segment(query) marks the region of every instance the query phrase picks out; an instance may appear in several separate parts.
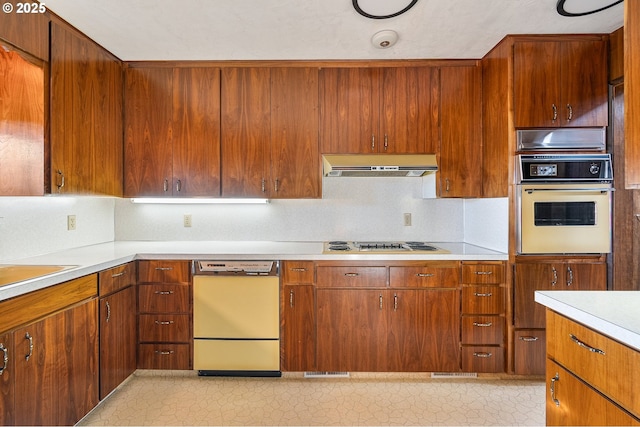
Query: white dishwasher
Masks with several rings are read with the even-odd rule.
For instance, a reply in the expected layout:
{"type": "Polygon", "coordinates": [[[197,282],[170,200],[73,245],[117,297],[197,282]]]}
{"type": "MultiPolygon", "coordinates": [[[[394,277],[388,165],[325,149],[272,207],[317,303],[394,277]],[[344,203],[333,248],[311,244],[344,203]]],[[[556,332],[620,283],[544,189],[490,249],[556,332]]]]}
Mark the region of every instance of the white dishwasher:
{"type": "Polygon", "coordinates": [[[279,261],[194,261],[193,279],[194,305],[193,309],[194,325],[194,368],[201,376],[266,376],[277,377],[281,376],[280,368],[279,317],[279,261]]]}

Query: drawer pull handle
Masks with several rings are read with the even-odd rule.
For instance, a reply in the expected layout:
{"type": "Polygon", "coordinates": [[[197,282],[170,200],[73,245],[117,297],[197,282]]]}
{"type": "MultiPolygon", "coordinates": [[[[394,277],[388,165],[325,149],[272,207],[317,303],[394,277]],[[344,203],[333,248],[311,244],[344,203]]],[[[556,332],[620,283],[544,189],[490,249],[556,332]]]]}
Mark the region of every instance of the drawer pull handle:
{"type": "Polygon", "coordinates": [[[485,323],[481,323],[475,322],[472,324],[477,327],[490,327],[492,326],[492,322],[485,323]]]}
{"type": "Polygon", "coordinates": [[[124,271],[123,271],[119,273],[113,274],[112,277],[114,279],[118,277],[120,277],[126,274],[126,270],[124,271]]]}
{"type": "Polygon", "coordinates": [[[300,267],[296,268],[290,268],[290,271],[297,272],[306,272],[307,270],[308,269],[303,267],[300,267]]]}
{"type": "Polygon", "coordinates": [[[155,270],[158,271],[169,271],[173,270],[173,267],[156,267],[155,270]]]}
{"type": "Polygon", "coordinates": [[[416,277],[432,277],[435,275],[432,273],[418,273],[417,272],[416,277]]]}
{"type": "Polygon", "coordinates": [[[359,273],[345,273],[344,276],[349,277],[355,277],[359,276],[359,273]]]}
{"type": "Polygon", "coordinates": [[[106,317],[105,322],[108,323],[110,322],[111,314],[111,310],[110,305],[108,301],[105,301],[105,305],[107,313],[106,317]]]}
{"type": "Polygon", "coordinates": [[[7,368],[9,359],[8,356],[8,350],[4,345],[3,343],[0,343],[0,351],[4,352],[3,353],[3,365],[1,369],[0,367],[0,374],[1,376],[6,368],[7,368]]]}
{"type": "Polygon", "coordinates": [[[571,340],[579,346],[584,348],[590,351],[591,352],[603,355],[605,355],[605,353],[603,350],[592,347],[580,340],[574,335],[573,334],[569,334],[571,340]]]}
{"type": "Polygon", "coordinates": [[[474,357],[483,358],[488,358],[492,357],[492,353],[488,352],[474,352],[473,355],[474,357]]]}
{"type": "Polygon", "coordinates": [[[382,310],[383,308],[383,297],[381,293],[379,296],[379,309],[382,310]]]}
{"type": "Polygon", "coordinates": [[[159,355],[171,355],[175,352],[172,350],[156,350],[155,353],[159,355]]]}
{"type": "Polygon", "coordinates": [[[155,291],[155,294],[160,295],[171,295],[175,292],[173,291],[155,291]]]}
{"type": "Polygon", "coordinates": [[[539,337],[531,336],[523,336],[519,337],[519,339],[525,342],[533,342],[538,341],[539,337]]]}
{"type": "Polygon", "coordinates": [[[489,275],[493,274],[493,271],[476,271],[475,274],[478,275],[489,275]]]}
{"type": "Polygon", "coordinates": [[[174,321],[163,321],[155,320],[155,324],[160,325],[170,325],[174,323],[174,321]]]}
{"type": "Polygon", "coordinates": [[[550,388],[551,398],[553,402],[554,402],[556,406],[559,406],[560,404],[559,400],[556,398],[555,387],[556,382],[559,381],[559,375],[557,372],[554,377],[550,379],[550,388]]]}
{"type": "Polygon", "coordinates": [[[478,297],[492,297],[493,293],[489,292],[490,293],[479,293],[475,292],[474,295],[478,297]]]}
{"type": "Polygon", "coordinates": [[[289,302],[290,308],[294,308],[294,291],[292,290],[290,290],[289,297],[289,302]]]}
{"type": "Polygon", "coordinates": [[[28,361],[33,354],[34,346],[33,341],[33,337],[27,332],[25,335],[25,339],[29,341],[29,352],[26,356],[25,354],[25,360],[28,361]]]}

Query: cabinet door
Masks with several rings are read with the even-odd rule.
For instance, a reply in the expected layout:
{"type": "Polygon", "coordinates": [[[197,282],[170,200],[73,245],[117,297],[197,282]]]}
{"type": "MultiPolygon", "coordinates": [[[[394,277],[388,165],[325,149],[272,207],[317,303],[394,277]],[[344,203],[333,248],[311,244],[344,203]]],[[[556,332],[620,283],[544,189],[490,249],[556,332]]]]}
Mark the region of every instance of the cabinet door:
{"type": "Polygon", "coordinates": [[[137,341],[136,334],[136,290],[135,286],[130,286],[100,300],[99,314],[100,322],[100,399],[104,398],[130,375],[135,371],[137,363],[136,358],[137,341]]]}
{"type": "Polygon", "coordinates": [[[590,426],[635,426],[640,425],[640,421],[636,419],[559,365],[547,358],[546,365],[547,378],[546,419],[546,425],[560,426],[564,425],[569,426],[573,425],[590,426]]]}
{"type": "Polygon", "coordinates": [[[281,370],[286,371],[312,371],[316,369],[315,356],[316,352],[315,337],[316,333],[314,285],[296,285],[286,284],[282,286],[281,299],[281,315],[282,319],[281,336],[281,370]]]}
{"type": "Polygon", "coordinates": [[[122,84],[122,66],[120,61],[94,42],[64,24],[55,23],[51,24],[51,172],[52,192],[72,194],[96,194],[122,196],[123,174],[122,109],[123,105],[122,84]]]}
{"type": "Polygon", "coordinates": [[[518,375],[544,375],[545,371],[546,349],[546,332],[543,330],[525,330],[515,330],[514,341],[514,373],[518,375]]]}
{"type": "Polygon", "coordinates": [[[562,102],[560,118],[562,119],[561,125],[574,127],[597,126],[608,126],[608,86],[607,73],[608,65],[607,44],[602,41],[579,41],[571,42],[563,42],[563,51],[561,97],[562,102]]]}
{"type": "Polygon", "coordinates": [[[565,290],[569,290],[573,289],[578,290],[607,290],[607,265],[604,263],[567,263],[565,270],[565,282],[564,280],[565,290]]]}
{"type": "Polygon", "coordinates": [[[125,196],[166,196],[171,194],[172,160],[172,120],[173,116],[172,105],[173,70],[169,68],[127,68],[125,74],[125,166],[125,196]]]}
{"type": "Polygon", "coordinates": [[[436,67],[396,67],[382,69],[382,91],[380,129],[378,151],[386,153],[436,153],[439,141],[438,128],[439,89],[438,85],[439,73],[436,67]]]}
{"type": "Polygon", "coordinates": [[[172,164],[173,168],[172,191],[173,196],[188,197],[215,197],[220,195],[220,74],[219,68],[174,68],[173,73],[173,113],[172,164]]]}
{"type": "Polygon", "coordinates": [[[318,369],[322,371],[387,371],[387,327],[388,311],[384,308],[392,303],[386,291],[354,289],[317,289],[317,355],[318,369]]]}
{"type": "Polygon", "coordinates": [[[226,68],[222,70],[221,97],[221,152],[222,166],[222,197],[267,197],[269,170],[268,165],[271,127],[270,72],[269,68],[226,68]]]}
{"type": "Polygon", "coordinates": [[[14,416],[15,377],[14,359],[15,355],[15,346],[13,342],[13,333],[7,333],[0,336],[0,425],[4,426],[15,425],[14,416]]]}
{"type": "Polygon", "coordinates": [[[15,422],[19,425],[74,425],[98,403],[98,303],[96,299],[74,308],[69,309],[38,322],[15,330],[16,353],[22,356],[16,356],[15,422]]]}
{"type": "Polygon", "coordinates": [[[545,328],[545,307],[535,303],[534,296],[535,291],[554,290],[561,289],[564,282],[564,265],[560,263],[515,263],[515,282],[514,297],[515,301],[514,324],[516,328],[545,328]]]}
{"type": "Polygon", "coordinates": [[[440,121],[441,131],[439,170],[437,177],[439,181],[438,190],[440,197],[480,197],[482,192],[481,99],[481,83],[482,71],[480,67],[442,67],[440,81],[440,121]]]}
{"type": "Polygon", "coordinates": [[[40,196],[44,195],[45,179],[45,144],[44,140],[45,130],[45,83],[44,68],[26,60],[17,51],[6,51],[0,45],[0,92],[2,96],[0,107],[0,134],[2,138],[0,145],[0,196],[40,196]]]}
{"type": "Polygon", "coordinates": [[[561,102],[561,73],[562,43],[552,41],[533,41],[531,42],[517,42],[514,46],[514,91],[515,127],[557,127],[560,122],[560,114],[564,112],[561,102]]]}
{"type": "Polygon", "coordinates": [[[399,290],[387,293],[389,301],[385,308],[390,314],[387,351],[388,355],[387,371],[397,371],[422,372],[427,371],[459,371],[460,349],[460,311],[460,291],[453,289],[448,290],[399,290]]]}
{"type": "Polygon", "coordinates": [[[379,82],[379,70],[374,68],[325,68],[320,71],[320,123],[321,153],[325,154],[334,153],[345,154],[378,152],[378,147],[382,142],[378,136],[380,107],[379,82]]]}
{"type": "Polygon", "coordinates": [[[270,191],[271,197],[282,198],[321,198],[321,175],[318,143],[318,68],[271,68],[271,150],[270,191]]]}

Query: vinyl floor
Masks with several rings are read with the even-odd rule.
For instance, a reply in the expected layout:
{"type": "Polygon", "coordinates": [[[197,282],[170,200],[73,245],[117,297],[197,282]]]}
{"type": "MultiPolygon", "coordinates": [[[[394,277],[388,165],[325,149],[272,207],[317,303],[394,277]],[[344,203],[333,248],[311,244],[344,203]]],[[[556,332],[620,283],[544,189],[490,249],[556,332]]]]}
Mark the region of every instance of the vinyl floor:
{"type": "Polygon", "coordinates": [[[429,374],[353,374],[348,378],[303,378],[302,373],[286,374],[279,378],[199,377],[192,371],[152,371],[138,370],[78,424],[83,426],[232,425],[280,425],[284,426],[333,425],[381,426],[388,425],[473,426],[487,425],[534,426],[545,425],[545,381],[483,377],[476,378],[432,379],[429,374]]]}

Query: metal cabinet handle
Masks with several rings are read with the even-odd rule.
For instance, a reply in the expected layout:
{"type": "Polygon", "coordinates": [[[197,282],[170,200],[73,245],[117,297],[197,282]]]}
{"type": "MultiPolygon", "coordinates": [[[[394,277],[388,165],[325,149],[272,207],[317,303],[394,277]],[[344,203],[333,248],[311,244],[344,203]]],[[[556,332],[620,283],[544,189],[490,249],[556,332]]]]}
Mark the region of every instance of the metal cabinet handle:
{"type": "Polygon", "coordinates": [[[170,295],[174,293],[174,291],[155,291],[155,294],[160,295],[170,295]]]}
{"type": "Polygon", "coordinates": [[[382,310],[383,308],[383,297],[381,293],[379,296],[379,309],[382,310]]]}
{"type": "Polygon", "coordinates": [[[3,343],[0,343],[0,351],[4,352],[3,353],[3,365],[1,369],[0,367],[0,374],[1,376],[6,368],[7,368],[9,359],[8,356],[8,350],[4,345],[3,343]]]}
{"type": "Polygon", "coordinates": [[[371,139],[371,150],[374,151],[375,149],[375,135],[372,134],[371,139]]]}
{"type": "Polygon", "coordinates": [[[171,355],[175,352],[172,350],[157,350],[156,349],[155,354],[162,355],[171,355]]]}
{"type": "Polygon", "coordinates": [[[266,192],[266,180],[263,178],[261,181],[261,190],[263,193],[266,192]]]}
{"type": "Polygon", "coordinates": [[[605,353],[603,350],[590,346],[577,338],[574,334],[569,334],[571,340],[579,346],[588,350],[591,352],[596,353],[601,355],[605,355],[605,353]]]}
{"type": "Polygon", "coordinates": [[[163,191],[166,192],[169,190],[169,186],[168,179],[165,178],[163,184],[163,191]]]}
{"type": "Polygon", "coordinates": [[[573,116],[573,109],[571,105],[569,104],[567,104],[568,113],[567,120],[569,123],[572,120],[573,116]]]}
{"type": "Polygon", "coordinates": [[[492,357],[492,353],[488,352],[474,352],[473,355],[474,357],[483,358],[488,358],[492,357]]]}
{"type": "Polygon", "coordinates": [[[33,354],[34,346],[33,341],[33,337],[27,332],[25,335],[25,339],[29,341],[29,353],[25,356],[25,360],[28,361],[33,354]]]}
{"type": "Polygon", "coordinates": [[[445,178],[445,192],[449,192],[450,190],[450,180],[447,178],[445,178]]]}
{"type": "Polygon", "coordinates": [[[560,404],[559,400],[556,398],[555,385],[558,380],[559,382],[559,375],[557,372],[554,377],[550,379],[550,392],[552,401],[557,405],[555,406],[559,406],[560,404]]]}
{"type": "Polygon", "coordinates": [[[568,276],[567,281],[567,286],[571,286],[573,283],[573,278],[574,280],[573,273],[573,272],[570,266],[568,266],[567,269],[568,276]]]}
{"type": "Polygon", "coordinates": [[[493,273],[493,271],[475,271],[475,274],[478,275],[492,275],[493,273]]]}
{"type": "Polygon", "coordinates": [[[388,136],[386,133],[384,136],[384,144],[383,146],[385,151],[387,151],[388,147],[388,136]]]}
{"type": "Polygon", "coordinates": [[[394,311],[397,311],[398,307],[398,298],[397,294],[394,293],[394,311]]]}
{"type": "Polygon", "coordinates": [[[490,327],[492,326],[492,322],[483,323],[473,322],[473,325],[477,327],[490,327]]]}
{"type": "Polygon", "coordinates": [[[169,271],[173,270],[173,267],[156,267],[155,270],[158,271],[169,271]]]}
{"type": "Polygon", "coordinates": [[[355,277],[359,276],[359,273],[345,273],[344,276],[349,277],[355,277]]]}
{"type": "Polygon", "coordinates": [[[58,194],[65,185],[65,177],[63,172],[59,169],[56,172],[58,175],[60,179],[59,182],[60,183],[56,185],[58,190],[58,194]]]}
{"type": "Polygon", "coordinates": [[[276,193],[279,191],[279,180],[277,177],[275,180],[274,189],[276,193]]]}
{"type": "Polygon", "coordinates": [[[107,315],[105,320],[107,324],[110,321],[111,313],[110,305],[108,301],[105,301],[105,305],[107,310],[107,315]]]}
{"type": "Polygon", "coordinates": [[[552,104],[552,109],[553,113],[552,118],[552,122],[556,122],[556,121],[558,117],[558,110],[556,105],[554,104],[552,104]]]}
{"type": "Polygon", "coordinates": [[[122,271],[124,272],[113,274],[112,277],[114,279],[118,277],[120,277],[126,274],[126,270],[122,271]]]}
{"type": "Polygon", "coordinates": [[[529,336],[523,336],[519,337],[519,339],[525,342],[533,342],[538,341],[539,337],[529,336]]]}
{"type": "Polygon", "coordinates": [[[493,293],[492,292],[486,293],[479,293],[475,292],[474,295],[478,297],[492,297],[493,293]]]}
{"type": "Polygon", "coordinates": [[[435,275],[432,273],[418,273],[417,272],[416,277],[432,277],[435,275]]]}
{"type": "Polygon", "coordinates": [[[173,321],[163,321],[155,320],[155,324],[158,325],[171,325],[175,322],[173,321]]]}
{"type": "Polygon", "coordinates": [[[292,290],[290,290],[289,297],[289,304],[292,309],[294,306],[294,291],[292,290]]]}
{"type": "Polygon", "coordinates": [[[177,192],[181,192],[182,186],[181,180],[179,178],[176,183],[176,190],[177,192]]]}
{"type": "Polygon", "coordinates": [[[290,268],[290,271],[297,272],[306,272],[307,270],[307,268],[301,267],[297,268],[290,268]]]}
{"type": "Polygon", "coordinates": [[[554,287],[557,283],[558,277],[556,268],[552,266],[552,277],[551,286],[554,287]]]}

